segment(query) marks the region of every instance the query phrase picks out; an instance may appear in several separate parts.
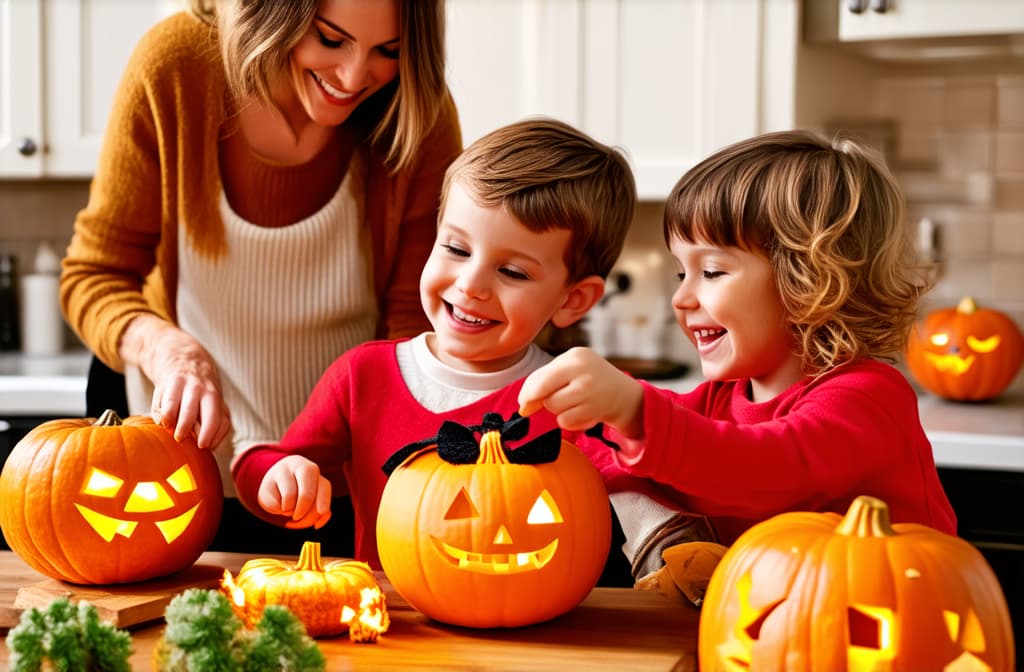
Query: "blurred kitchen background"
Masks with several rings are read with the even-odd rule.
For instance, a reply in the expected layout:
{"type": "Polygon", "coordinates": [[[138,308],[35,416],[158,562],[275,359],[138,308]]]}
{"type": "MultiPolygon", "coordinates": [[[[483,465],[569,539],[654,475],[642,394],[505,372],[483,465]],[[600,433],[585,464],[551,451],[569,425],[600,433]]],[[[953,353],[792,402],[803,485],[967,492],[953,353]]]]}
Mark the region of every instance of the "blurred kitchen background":
{"type": "MultiPolygon", "coordinates": [[[[448,8],[450,82],[462,116],[466,144],[498,125],[532,114],[551,114],[578,125],[604,141],[625,148],[636,171],[641,201],[634,226],[605,300],[570,339],[585,338],[604,354],[647,361],[694,363],[694,354],[674,324],[669,304],[674,268],[661,240],[662,201],[677,178],[697,160],[727,143],[759,132],[796,127],[853,132],[884,150],[907,195],[909,226],[923,251],[938,263],[939,279],[928,305],[953,305],[966,293],[1024,323],[1024,4],[1018,0],[600,0],[451,0],[448,8]]],[[[0,0],[0,254],[14,255],[17,274],[31,274],[41,241],[63,253],[75,214],[85,204],[109,102],[130,49],[147,26],[183,5],[169,0],[0,0]]],[[[64,332],[64,348],[80,347],[70,331],[64,332]]]]}

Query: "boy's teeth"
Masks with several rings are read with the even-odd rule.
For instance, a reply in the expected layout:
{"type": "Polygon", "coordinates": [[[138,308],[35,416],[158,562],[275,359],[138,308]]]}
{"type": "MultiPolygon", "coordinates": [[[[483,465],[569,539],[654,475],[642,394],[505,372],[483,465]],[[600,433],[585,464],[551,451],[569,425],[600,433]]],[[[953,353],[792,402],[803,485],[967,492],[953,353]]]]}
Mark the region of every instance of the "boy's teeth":
{"type": "Polygon", "coordinates": [[[486,324],[491,321],[468,315],[453,304],[452,309],[453,314],[457,319],[475,324],[486,324]]]}

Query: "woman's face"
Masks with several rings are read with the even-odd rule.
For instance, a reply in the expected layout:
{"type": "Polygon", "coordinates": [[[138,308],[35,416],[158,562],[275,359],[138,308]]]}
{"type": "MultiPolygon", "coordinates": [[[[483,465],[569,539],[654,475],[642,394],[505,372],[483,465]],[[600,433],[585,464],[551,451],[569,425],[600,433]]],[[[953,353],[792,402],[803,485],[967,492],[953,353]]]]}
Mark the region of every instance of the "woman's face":
{"type": "Polygon", "coordinates": [[[314,18],[306,33],[292,50],[290,57],[292,82],[301,105],[314,123],[328,128],[344,123],[358,105],[397,77],[399,64],[400,28],[398,0],[321,0],[314,18]]]}

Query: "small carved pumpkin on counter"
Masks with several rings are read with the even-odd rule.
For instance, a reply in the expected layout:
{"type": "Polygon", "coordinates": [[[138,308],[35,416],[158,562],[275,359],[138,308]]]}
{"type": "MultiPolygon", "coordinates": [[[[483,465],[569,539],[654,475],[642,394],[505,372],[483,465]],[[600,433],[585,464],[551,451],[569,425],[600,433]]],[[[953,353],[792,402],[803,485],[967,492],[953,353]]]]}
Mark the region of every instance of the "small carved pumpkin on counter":
{"type": "Polygon", "coordinates": [[[265,606],[274,604],[285,606],[300,619],[311,637],[324,637],[338,635],[352,629],[353,640],[373,642],[378,634],[387,630],[389,623],[384,596],[369,566],[363,562],[352,560],[338,560],[322,561],[319,542],[304,542],[297,562],[268,558],[251,559],[244,563],[235,578],[226,570],[221,588],[247,627],[254,627],[262,616],[265,606]]]}
{"type": "Polygon", "coordinates": [[[402,448],[383,466],[388,476],[377,517],[377,544],[382,567],[393,587],[416,609],[439,622],[478,628],[522,626],[551,619],[573,609],[591,590],[602,573],[610,546],[611,524],[608,496],[598,471],[583,454],[554,430],[510,450],[503,443],[526,437],[528,419],[516,416],[506,424],[499,414],[490,413],[481,426],[468,427],[445,421],[436,437],[402,448]]]}
{"type": "Polygon", "coordinates": [[[844,518],[834,513],[795,512],[780,514],[751,528],[730,547],[713,574],[702,607],[699,629],[699,664],[705,672],[748,670],[911,671],[925,670],[990,672],[1015,669],[1013,635],[1007,605],[998,581],[981,553],[966,541],[919,524],[890,524],[887,505],[877,498],[862,496],[855,499],[844,518]]]}
{"type": "Polygon", "coordinates": [[[947,399],[962,401],[979,401],[993,398],[1003,392],[1014,379],[1024,360],[1024,336],[1018,326],[1005,314],[994,309],[979,308],[971,297],[964,297],[956,308],[949,307],[934,311],[914,326],[907,348],[907,365],[916,381],[930,392],[947,399]]]}
{"type": "Polygon", "coordinates": [[[9,546],[32,568],[53,578],[79,584],[112,584],[142,581],[171,574],[191,566],[206,549],[217,531],[223,504],[223,491],[218,466],[210,451],[199,449],[192,436],[178,442],[170,432],[147,416],[131,416],[122,420],[110,409],[98,419],[62,419],[46,422],[33,429],[14,447],[0,475],[0,527],[9,546]]]}

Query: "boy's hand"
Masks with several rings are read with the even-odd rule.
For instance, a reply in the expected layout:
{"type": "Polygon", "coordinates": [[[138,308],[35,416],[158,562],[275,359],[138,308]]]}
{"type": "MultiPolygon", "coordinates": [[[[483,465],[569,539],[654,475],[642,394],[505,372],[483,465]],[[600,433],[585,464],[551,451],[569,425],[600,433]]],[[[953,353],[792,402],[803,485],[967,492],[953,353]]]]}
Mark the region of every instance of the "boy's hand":
{"type": "Polygon", "coordinates": [[[268,513],[292,518],[285,526],[290,529],[313,527],[318,530],[325,525],[331,516],[330,508],[332,491],[330,482],[321,475],[318,465],[304,457],[297,455],[291,455],[280,460],[269,469],[261,482],[258,494],[258,503],[268,513]]]}
{"type": "Polygon", "coordinates": [[[589,348],[574,347],[527,376],[519,394],[520,414],[526,417],[542,407],[554,414],[560,427],[568,431],[579,431],[587,429],[600,422],[604,422],[629,437],[640,437],[643,432],[642,423],[643,389],[639,382],[616,368],[589,348]]]}

